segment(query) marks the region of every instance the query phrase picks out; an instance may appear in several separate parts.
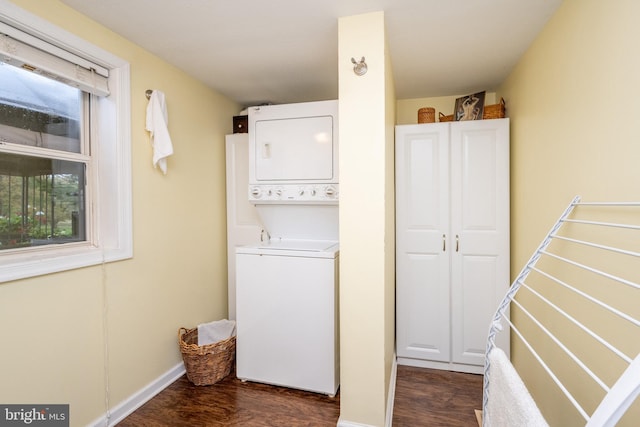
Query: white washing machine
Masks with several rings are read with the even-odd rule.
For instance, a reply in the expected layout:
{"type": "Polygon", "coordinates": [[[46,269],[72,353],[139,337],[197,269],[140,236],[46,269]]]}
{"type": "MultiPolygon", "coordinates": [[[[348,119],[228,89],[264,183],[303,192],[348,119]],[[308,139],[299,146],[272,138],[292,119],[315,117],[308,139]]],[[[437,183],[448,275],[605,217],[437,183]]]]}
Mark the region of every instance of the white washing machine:
{"type": "Polygon", "coordinates": [[[243,247],[236,249],[237,362],[236,373],[238,378],[332,395],[336,394],[339,383],[339,367],[338,312],[337,307],[339,251],[337,241],[301,240],[283,240],[269,244],[243,247]]]}

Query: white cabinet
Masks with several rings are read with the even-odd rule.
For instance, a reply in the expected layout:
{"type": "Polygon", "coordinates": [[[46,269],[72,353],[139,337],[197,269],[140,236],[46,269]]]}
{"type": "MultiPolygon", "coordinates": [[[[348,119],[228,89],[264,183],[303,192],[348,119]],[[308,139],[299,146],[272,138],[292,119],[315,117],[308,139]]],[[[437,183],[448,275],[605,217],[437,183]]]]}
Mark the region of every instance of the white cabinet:
{"type": "Polygon", "coordinates": [[[247,133],[237,133],[225,136],[226,167],[227,230],[228,287],[228,319],[236,319],[236,282],[235,250],[238,246],[259,243],[262,227],[255,206],[249,203],[248,196],[249,166],[249,141],[247,133]]]}
{"type": "Polygon", "coordinates": [[[396,333],[398,364],[481,373],[488,329],[494,312],[510,283],[509,266],[509,119],[487,120],[396,126],[396,333]]]}

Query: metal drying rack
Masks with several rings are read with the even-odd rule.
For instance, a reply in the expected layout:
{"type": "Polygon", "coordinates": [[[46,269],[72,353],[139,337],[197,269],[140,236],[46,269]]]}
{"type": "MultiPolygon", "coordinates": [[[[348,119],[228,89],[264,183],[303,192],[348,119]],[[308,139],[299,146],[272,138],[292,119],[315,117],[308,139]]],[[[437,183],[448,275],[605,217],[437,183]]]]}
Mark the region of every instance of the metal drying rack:
{"type": "MultiPolygon", "coordinates": [[[[545,419],[552,414],[544,410],[552,408],[554,417],[573,416],[573,420],[562,419],[561,424],[579,425],[581,417],[588,427],[614,426],[633,404],[640,392],[640,233],[640,202],[581,202],[577,196],[560,217],[513,283],[496,312],[488,336],[484,382],[483,413],[491,396],[491,366],[488,355],[496,345],[496,334],[511,332],[512,348],[518,350],[518,357],[526,361],[518,374],[526,385],[527,381],[537,383],[532,396],[545,419]],[[503,322],[509,325],[501,331],[503,322]]],[[[633,415],[639,412],[634,404],[633,415]]]]}

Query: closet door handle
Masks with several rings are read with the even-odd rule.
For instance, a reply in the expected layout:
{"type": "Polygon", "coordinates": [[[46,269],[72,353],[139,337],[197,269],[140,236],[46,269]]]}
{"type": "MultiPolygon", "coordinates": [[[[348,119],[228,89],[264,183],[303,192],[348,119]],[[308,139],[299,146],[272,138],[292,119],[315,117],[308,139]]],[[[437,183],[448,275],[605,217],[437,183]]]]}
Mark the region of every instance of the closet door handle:
{"type": "Polygon", "coordinates": [[[270,143],[264,143],[262,147],[262,159],[267,159],[271,158],[271,150],[270,143]]]}
{"type": "Polygon", "coordinates": [[[446,250],[446,235],[444,234],[442,235],[443,247],[443,252],[447,251],[446,250]]]}
{"type": "Polygon", "coordinates": [[[457,253],[459,250],[459,235],[456,235],[455,240],[456,238],[456,249],[455,249],[457,253]]]}

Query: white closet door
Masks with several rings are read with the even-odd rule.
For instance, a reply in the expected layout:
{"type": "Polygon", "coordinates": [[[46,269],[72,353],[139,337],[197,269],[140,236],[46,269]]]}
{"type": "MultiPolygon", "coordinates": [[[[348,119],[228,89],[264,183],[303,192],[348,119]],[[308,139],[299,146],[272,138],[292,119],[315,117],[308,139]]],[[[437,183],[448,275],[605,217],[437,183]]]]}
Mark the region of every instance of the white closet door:
{"type": "Polygon", "coordinates": [[[418,125],[396,127],[396,269],[397,293],[396,326],[397,352],[399,357],[440,361],[449,361],[450,355],[449,250],[446,246],[446,236],[449,225],[449,180],[448,155],[449,125],[445,123],[431,125],[427,127],[418,125]]]}
{"type": "Polygon", "coordinates": [[[259,243],[262,226],[255,208],[248,200],[249,152],[249,145],[248,134],[244,133],[226,135],[225,141],[226,157],[227,222],[227,247],[228,269],[228,312],[229,319],[236,319],[236,286],[235,247],[245,245],[259,243]]]}
{"type": "Polygon", "coordinates": [[[483,365],[488,330],[493,314],[510,283],[509,270],[509,150],[508,119],[460,122],[451,125],[451,213],[452,275],[451,279],[452,333],[452,362],[457,363],[483,365]]]}

